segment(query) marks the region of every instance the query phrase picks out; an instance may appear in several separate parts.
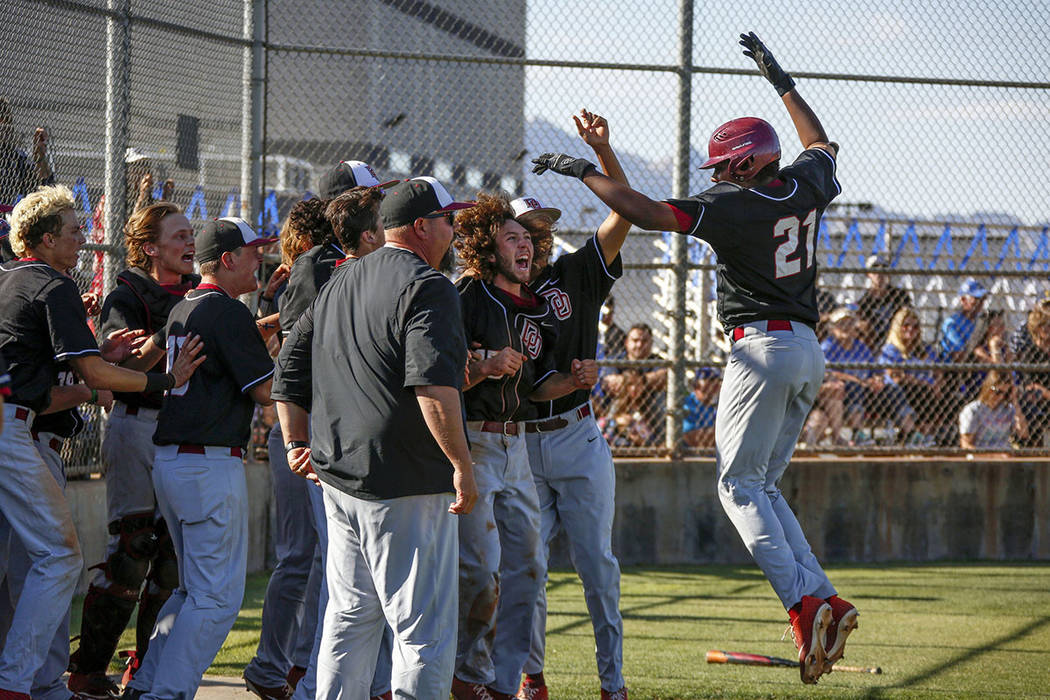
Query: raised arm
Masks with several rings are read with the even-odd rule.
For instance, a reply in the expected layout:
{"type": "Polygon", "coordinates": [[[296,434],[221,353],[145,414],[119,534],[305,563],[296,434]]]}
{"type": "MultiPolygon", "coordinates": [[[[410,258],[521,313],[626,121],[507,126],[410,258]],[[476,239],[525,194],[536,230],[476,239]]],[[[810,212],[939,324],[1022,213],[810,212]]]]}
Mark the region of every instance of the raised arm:
{"type": "Polygon", "coordinates": [[[780,96],[793,122],[800,140],[804,148],[821,148],[828,151],[833,155],[837,153],[838,145],[829,141],[827,135],[815,113],[799,94],[795,87],[795,82],[787,72],[783,70],[772,54],[753,32],[740,35],[740,45],[744,47],[744,54],[755,61],[761,75],[772,84],[780,96]]]}
{"type": "MultiPolygon", "coordinates": [[[[629,182],[610,144],[608,124],[605,118],[583,109],[578,116],[572,116],[579,135],[593,150],[604,173],[616,181],[629,186],[629,182]]],[[[606,265],[610,265],[615,260],[621,249],[632,223],[613,210],[612,209],[597,231],[597,237],[606,265]]]]}
{"type": "Polygon", "coordinates": [[[545,153],[532,160],[534,164],[533,172],[540,175],[548,170],[559,174],[578,178],[602,201],[611,209],[631,223],[645,230],[668,231],[679,231],[679,224],[670,206],[665,203],[656,201],[624,184],[613,179],[599,172],[594,164],[586,160],[559,153],[545,153]]]}

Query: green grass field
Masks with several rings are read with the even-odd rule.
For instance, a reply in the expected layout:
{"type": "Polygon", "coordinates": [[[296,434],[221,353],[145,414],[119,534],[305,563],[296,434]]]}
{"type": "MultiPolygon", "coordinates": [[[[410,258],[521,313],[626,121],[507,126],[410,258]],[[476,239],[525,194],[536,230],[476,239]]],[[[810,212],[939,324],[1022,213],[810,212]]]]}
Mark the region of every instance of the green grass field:
{"type": "MultiPolygon", "coordinates": [[[[706,650],[717,649],[797,658],[789,635],[783,639],[788,619],[756,567],[627,568],[623,573],[621,605],[625,631],[625,675],[633,699],[832,697],[877,698],[987,698],[1050,697],[1050,564],[982,564],[835,566],[828,572],[842,594],[858,606],[861,626],[850,638],[844,664],[882,667],[883,675],[832,673],[814,687],[801,685],[796,669],[709,665],[704,660],[706,650]]],[[[564,700],[598,697],[591,627],[578,580],[572,572],[552,572],[549,585],[547,681],[553,698],[564,700]]],[[[249,581],[243,610],[231,635],[209,673],[237,677],[255,651],[266,576],[253,576],[249,581]]]]}

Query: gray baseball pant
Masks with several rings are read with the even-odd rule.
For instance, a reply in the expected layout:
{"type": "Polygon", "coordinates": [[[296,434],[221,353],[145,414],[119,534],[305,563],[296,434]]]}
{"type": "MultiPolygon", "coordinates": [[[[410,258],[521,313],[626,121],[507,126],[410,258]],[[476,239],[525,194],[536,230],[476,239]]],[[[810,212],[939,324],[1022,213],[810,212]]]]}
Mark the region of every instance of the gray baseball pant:
{"type": "Polygon", "coordinates": [[[522,424],[517,435],[506,435],[467,428],[479,498],[470,514],[459,516],[459,633],[455,675],[462,680],[488,686],[500,693],[515,694],[520,683],[522,668],[529,653],[532,624],[537,599],[543,587],[545,563],[540,550],[539,507],[529,465],[522,424]]]}
{"type": "Polygon", "coordinates": [[[801,601],[804,595],[826,598],[836,593],[811,549],[796,518],[780,490],[778,484],[789,463],[802,428],[824,378],[825,359],[814,331],[804,324],[792,321],[793,331],[766,331],[764,321],[745,325],[744,337],[733,342],[723,379],[715,425],[716,441],[717,490],[722,506],[786,609],[801,601]]]}
{"type": "Polygon", "coordinates": [[[159,508],[169,528],[178,561],[179,585],[160,610],[147,653],[130,686],[145,693],[146,700],[192,700],[204,673],[212,662],[234,623],[242,604],[247,564],[248,518],[247,490],[242,459],[231,455],[229,447],[206,447],[206,454],[179,454],[175,445],[157,447],[153,475],[159,508]]]}
{"type": "Polygon", "coordinates": [[[323,618],[323,634],[317,661],[317,700],[366,700],[369,696],[385,626],[392,628],[394,640],[391,686],[395,697],[428,700],[448,698],[455,661],[458,535],[456,517],[447,511],[452,497],[447,493],[371,501],[362,500],[323,484],[329,539],[327,561],[328,605],[323,618]]]}
{"type": "MultiPolygon", "coordinates": [[[[35,674],[30,695],[35,700],[68,700],[70,693],[64,681],[63,676],[69,663],[69,610],[67,606],[65,614],[54,636],[44,664],[35,674]]],[[[26,576],[32,562],[21,542],[11,536],[11,529],[4,518],[0,516],[0,540],[9,542],[8,555],[5,559],[7,565],[4,583],[0,590],[0,648],[2,648],[13,617],[16,604],[24,588],[26,576]]],[[[62,459],[55,447],[61,447],[62,439],[51,433],[41,432],[33,439],[37,450],[55,479],[64,490],[66,484],[62,459]]]]}
{"type": "Polygon", "coordinates": [[[29,431],[34,412],[5,402],[3,430],[0,434],[0,512],[8,522],[15,538],[25,550],[30,562],[0,658],[0,689],[29,694],[34,678],[46,662],[57,631],[66,615],[82,564],[80,548],[71,513],[62,488],[37,450],[29,431]]]}
{"type": "MultiPolygon", "coordinates": [[[[533,432],[526,435],[529,458],[540,506],[544,562],[549,558],[549,545],[560,529],[564,529],[568,539],[571,561],[581,580],[595,638],[597,670],[603,690],[614,692],[626,686],[623,675],[623,626],[619,608],[620,586],[620,568],[611,546],[615,504],[615,473],[611,452],[591,414],[580,418],[577,408],[558,415],[569,423],[566,427],[549,432],[533,432]]],[[[535,674],[543,671],[544,666],[547,611],[545,590],[541,589],[534,618],[530,655],[524,667],[525,672],[535,674]]]]}

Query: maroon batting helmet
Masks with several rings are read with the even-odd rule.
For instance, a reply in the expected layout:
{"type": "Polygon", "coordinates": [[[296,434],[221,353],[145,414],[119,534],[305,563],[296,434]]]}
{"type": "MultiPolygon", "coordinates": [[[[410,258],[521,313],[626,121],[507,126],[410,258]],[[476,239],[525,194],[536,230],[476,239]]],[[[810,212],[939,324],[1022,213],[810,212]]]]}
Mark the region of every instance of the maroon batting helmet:
{"type": "Polygon", "coordinates": [[[700,169],[712,168],[721,163],[728,163],[727,175],[734,180],[743,181],[753,178],[767,165],[779,160],[781,154],[778,136],[772,126],[761,118],[745,117],[732,120],[718,127],[710,138],[708,146],[709,158],[700,166],[700,169]]]}

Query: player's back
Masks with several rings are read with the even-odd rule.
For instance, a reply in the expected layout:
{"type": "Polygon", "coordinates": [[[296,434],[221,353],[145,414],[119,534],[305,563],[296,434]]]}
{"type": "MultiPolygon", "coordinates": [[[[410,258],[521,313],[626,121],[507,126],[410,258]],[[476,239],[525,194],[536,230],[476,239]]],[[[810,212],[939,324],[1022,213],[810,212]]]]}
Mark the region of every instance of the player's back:
{"type": "Polygon", "coordinates": [[[727,329],[753,321],[773,319],[794,320],[814,325],[819,319],[816,301],[817,264],[815,250],[821,217],[827,205],[840,190],[834,176],[835,164],[830,154],[820,149],[811,149],[804,152],[772,182],[756,188],[745,188],[732,182],[721,182],[708,190],[687,200],[671,200],[671,204],[693,217],[693,228],[685,232],[707,241],[717,254],[719,318],[727,329]]]}

